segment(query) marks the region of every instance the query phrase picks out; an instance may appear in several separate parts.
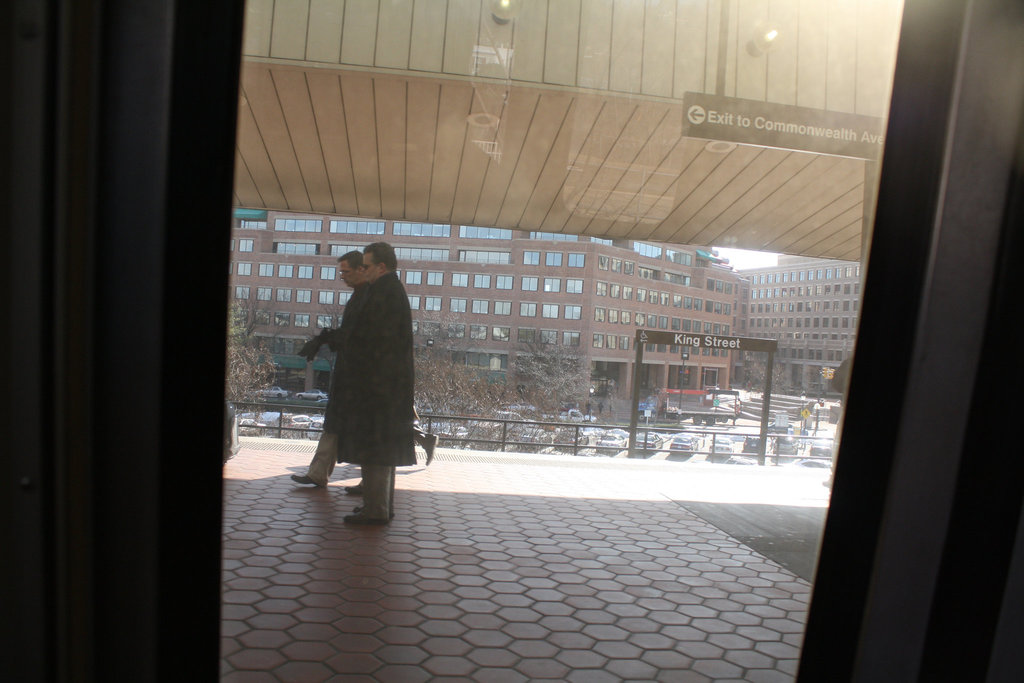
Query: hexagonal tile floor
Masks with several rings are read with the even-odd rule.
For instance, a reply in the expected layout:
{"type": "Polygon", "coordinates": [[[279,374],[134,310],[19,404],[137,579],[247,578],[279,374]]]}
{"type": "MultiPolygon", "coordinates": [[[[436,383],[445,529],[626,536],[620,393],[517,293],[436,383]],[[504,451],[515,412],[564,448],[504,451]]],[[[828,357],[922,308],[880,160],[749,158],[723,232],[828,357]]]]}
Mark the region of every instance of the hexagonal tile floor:
{"type": "Polygon", "coordinates": [[[293,450],[249,442],[225,467],[222,635],[222,681],[528,681],[790,681],[794,679],[810,584],[686,510],[678,501],[780,503],[824,507],[827,495],[821,472],[605,459],[511,456],[442,450],[432,466],[400,468],[397,475],[396,518],[388,527],[347,527],[341,520],[361,499],[346,495],[342,486],[356,482],[358,469],[340,466],[327,489],[296,486],[288,475],[305,471],[313,444],[293,450]]]}

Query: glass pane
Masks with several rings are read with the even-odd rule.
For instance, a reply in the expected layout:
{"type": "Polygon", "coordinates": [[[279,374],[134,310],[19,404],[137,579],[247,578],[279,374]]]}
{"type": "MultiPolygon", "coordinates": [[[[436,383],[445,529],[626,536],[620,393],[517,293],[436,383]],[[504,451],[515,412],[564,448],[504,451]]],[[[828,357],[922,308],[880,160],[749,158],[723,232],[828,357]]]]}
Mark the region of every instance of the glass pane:
{"type": "Polygon", "coordinates": [[[647,1],[298,2],[248,1],[243,53],[232,252],[229,393],[240,409],[242,450],[227,466],[225,671],[252,670],[260,640],[274,653],[265,670],[314,658],[325,676],[357,673],[385,678],[406,666],[410,676],[570,677],[575,669],[599,668],[638,678],[671,678],[676,670],[720,672],[720,678],[793,679],[841,425],[846,378],[856,334],[902,3],[647,1]],[[339,402],[331,374],[345,350],[322,347],[311,363],[298,353],[310,337],[343,324],[353,289],[333,276],[339,256],[378,240],[393,243],[411,303],[420,426],[441,436],[438,464],[404,470],[398,478],[394,522],[371,540],[343,527],[340,487],[358,483],[358,467],[341,464],[325,492],[292,492],[287,474],[305,472],[324,429],[312,427],[330,404],[304,399],[320,389],[339,402]],[[296,287],[289,273],[321,273],[316,295],[270,296],[296,287]],[[312,656],[299,632],[308,620],[333,653],[312,656]]]}

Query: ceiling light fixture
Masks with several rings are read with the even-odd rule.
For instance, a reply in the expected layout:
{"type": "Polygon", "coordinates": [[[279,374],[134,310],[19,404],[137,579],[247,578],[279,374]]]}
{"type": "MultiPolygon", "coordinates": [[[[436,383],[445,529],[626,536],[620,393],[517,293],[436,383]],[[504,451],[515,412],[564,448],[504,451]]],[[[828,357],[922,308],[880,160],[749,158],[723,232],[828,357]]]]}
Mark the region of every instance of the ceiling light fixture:
{"type": "Polygon", "coordinates": [[[749,54],[754,57],[760,56],[776,46],[781,33],[779,27],[775,22],[761,20],[756,22],[751,40],[747,42],[746,49],[749,54]]]}
{"type": "Polygon", "coordinates": [[[491,0],[490,4],[490,8],[493,20],[499,24],[506,24],[517,16],[521,8],[521,0],[491,0]]]}

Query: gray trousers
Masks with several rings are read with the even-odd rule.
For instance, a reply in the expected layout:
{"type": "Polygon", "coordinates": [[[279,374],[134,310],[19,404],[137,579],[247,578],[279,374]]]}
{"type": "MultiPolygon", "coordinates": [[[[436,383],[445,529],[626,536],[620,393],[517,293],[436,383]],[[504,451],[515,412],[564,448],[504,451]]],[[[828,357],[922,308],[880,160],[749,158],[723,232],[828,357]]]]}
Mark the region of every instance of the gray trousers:
{"type": "Polygon", "coordinates": [[[389,519],[393,514],[393,495],[395,483],[395,466],[387,465],[373,465],[363,464],[362,468],[363,482],[363,508],[362,515],[376,519],[389,519]]]}

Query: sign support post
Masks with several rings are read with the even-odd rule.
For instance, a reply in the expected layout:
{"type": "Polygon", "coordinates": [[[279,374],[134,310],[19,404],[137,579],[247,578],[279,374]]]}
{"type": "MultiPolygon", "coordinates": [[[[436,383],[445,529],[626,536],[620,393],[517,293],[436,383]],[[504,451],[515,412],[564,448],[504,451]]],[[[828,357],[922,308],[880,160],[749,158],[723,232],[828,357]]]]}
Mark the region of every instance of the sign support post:
{"type": "Polygon", "coordinates": [[[632,402],[630,414],[629,439],[628,454],[629,458],[634,458],[636,451],[636,440],[639,412],[640,380],[640,371],[642,364],[644,347],[648,338],[645,330],[637,330],[634,342],[635,360],[632,384],[632,402]]]}
{"type": "Polygon", "coordinates": [[[768,352],[768,358],[766,364],[766,376],[762,404],[762,411],[760,427],[760,437],[758,447],[758,457],[759,465],[765,465],[766,461],[767,435],[767,430],[770,411],[770,401],[772,389],[772,380],[774,360],[774,349],[768,352]]]}

